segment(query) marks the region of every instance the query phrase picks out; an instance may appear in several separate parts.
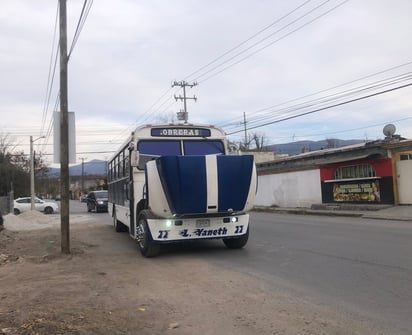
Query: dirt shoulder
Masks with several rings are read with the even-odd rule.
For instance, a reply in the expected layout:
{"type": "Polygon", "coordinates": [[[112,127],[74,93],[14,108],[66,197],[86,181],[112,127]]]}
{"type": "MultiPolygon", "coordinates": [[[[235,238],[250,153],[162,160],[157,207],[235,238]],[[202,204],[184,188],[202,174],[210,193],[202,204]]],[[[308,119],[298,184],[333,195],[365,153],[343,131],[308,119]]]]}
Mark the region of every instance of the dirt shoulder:
{"type": "Polygon", "coordinates": [[[111,227],[93,220],[86,216],[79,216],[71,227],[71,255],[61,255],[60,250],[60,231],[57,220],[50,217],[48,222],[43,222],[41,217],[29,217],[17,224],[16,217],[9,218],[9,228],[0,232],[0,334],[192,334],[374,334],[379,333],[361,320],[356,320],[310,303],[302,298],[293,297],[281,292],[276,292],[260,280],[212,265],[200,257],[186,257],[181,253],[175,257],[160,257],[153,259],[146,259],[140,256],[134,243],[126,234],[116,234],[111,227]],[[28,225],[37,221],[35,230],[24,229],[28,225]]]}

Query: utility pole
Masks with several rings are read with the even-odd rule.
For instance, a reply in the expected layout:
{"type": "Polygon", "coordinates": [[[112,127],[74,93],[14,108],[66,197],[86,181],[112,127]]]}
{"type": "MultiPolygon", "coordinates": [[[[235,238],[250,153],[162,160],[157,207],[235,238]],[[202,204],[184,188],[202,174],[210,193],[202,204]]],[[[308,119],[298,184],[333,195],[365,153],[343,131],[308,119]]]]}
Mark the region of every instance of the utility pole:
{"type": "Polygon", "coordinates": [[[84,157],[80,158],[82,162],[82,172],[81,187],[81,193],[83,196],[84,188],[84,160],[88,159],[86,158],[82,158],[84,157]]]}
{"type": "Polygon", "coordinates": [[[34,199],[35,195],[34,184],[34,167],[33,148],[33,138],[34,137],[30,136],[30,184],[31,202],[31,210],[34,210],[35,208],[34,199]]]}
{"type": "Polygon", "coordinates": [[[35,194],[34,167],[34,160],[33,143],[38,140],[42,138],[45,138],[45,136],[42,136],[38,138],[33,140],[33,136],[30,136],[30,183],[31,203],[31,210],[35,210],[35,194]]]}
{"type": "Polygon", "coordinates": [[[14,207],[14,201],[13,203],[14,195],[14,186],[12,181],[11,180],[10,185],[11,189],[9,195],[9,213],[13,213],[14,207]]]}
{"type": "Polygon", "coordinates": [[[194,101],[198,101],[197,100],[196,96],[190,97],[186,97],[186,87],[190,87],[191,88],[199,84],[195,83],[197,82],[192,82],[194,83],[190,84],[183,80],[183,81],[178,82],[176,81],[173,82],[172,87],[179,86],[183,88],[183,98],[181,95],[177,96],[175,95],[174,97],[177,102],[178,99],[184,102],[184,111],[183,109],[184,122],[187,123],[188,119],[187,105],[186,102],[187,99],[193,99],[194,101]]]}
{"type": "Polygon", "coordinates": [[[67,0],[59,0],[59,5],[60,49],[60,156],[61,176],[60,180],[61,194],[61,253],[70,254],[70,241],[69,218],[69,170],[68,125],[68,71],[67,42],[67,0]]]}
{"type": "Polygon", "coordinates": [[[247,122],[246,120],[246,116],[245,112],[243,113],[244,119],[244,128],[245,144],[245,148],[247,149],[249,148],[247,136],[247,130],[246,126],[247,122]]]}

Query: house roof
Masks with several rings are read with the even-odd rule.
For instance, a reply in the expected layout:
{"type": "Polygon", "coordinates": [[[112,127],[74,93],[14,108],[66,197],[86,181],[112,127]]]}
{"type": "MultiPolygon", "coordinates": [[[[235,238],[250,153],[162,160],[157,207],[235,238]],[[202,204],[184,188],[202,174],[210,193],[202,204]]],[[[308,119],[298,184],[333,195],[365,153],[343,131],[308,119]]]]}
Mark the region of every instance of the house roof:
{"type": "Polygon", "coordinates": [[[337,163],[354,161],[366,159],[378,159],[390,157],[390,153],[393,151],[412,150],[412,140],[399,141],[377,140],[379,141],[368,142],[346,146],[338,148],[334,148],[326,149],[303,153],[298,155],[282,158],[268,162],[256,164],[258,173],[263,174],[280,172],[297,170],[301,170],[317,168],[320,166],[337,163]]]}

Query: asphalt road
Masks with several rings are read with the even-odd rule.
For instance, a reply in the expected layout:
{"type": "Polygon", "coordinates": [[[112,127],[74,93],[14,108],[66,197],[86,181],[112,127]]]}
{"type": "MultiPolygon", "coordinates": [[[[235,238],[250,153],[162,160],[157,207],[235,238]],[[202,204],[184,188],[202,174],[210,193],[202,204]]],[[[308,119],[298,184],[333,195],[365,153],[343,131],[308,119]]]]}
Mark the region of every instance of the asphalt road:
{"type": "MultiPolygon", "coordinates": [[[[412,327],[412,224],[407,222],[372,220],[357,218],[332,217],[305,215],[284,215],[260,213],[252,213],[252,221],[251,235],[247,246],[241,250],[227,250],[221,241],[211,241],[167,246],[162,249],[161,257],[184,261],[188,258],[205,258],[214,264],[230,270],[248,274],[265,281],[275,290],[288,292],[353,316],[381,326],[390,334],[409,334],[412,327]]],[[[79,202],[70,206],[73,213],[87,213],[86,205],[79,202]]],[[[92,213],[88,215],[100,215],[103,224],[111,224],[111,218],[105,213],[92,213]]]]}
{"type": "MultiPolygon", "coordinates": [[[[78,200],[71,200],[70,203],[70,214],[78,214],[87,213],[87,206],[85,202],[83,202],[83,203],[78,200]]],[[[59,201],[59,205],[60,207],[60,203],[59,201]]]]}
{"type": "Polygon", "coordinates": [[[286,287],[332,307],[345,310],[383,323],[395,332],[409,334],[412,327],[412,224],[403,222],[367,220],[360,218],[326,217],[286,215],[255,214],[253,218],[255,229],[249,250],[251,254],[247,261],[247,266],[251,269],[258,269],[262,275],[269,277],[273,284],[279,285],[278,277],[286,287]]]}

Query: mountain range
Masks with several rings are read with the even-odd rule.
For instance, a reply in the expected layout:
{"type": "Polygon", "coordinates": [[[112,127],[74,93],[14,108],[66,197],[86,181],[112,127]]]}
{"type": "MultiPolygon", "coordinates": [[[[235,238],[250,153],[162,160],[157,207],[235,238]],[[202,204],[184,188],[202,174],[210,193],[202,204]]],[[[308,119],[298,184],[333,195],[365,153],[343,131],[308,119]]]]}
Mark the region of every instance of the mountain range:
{"type": "MultiPolygon", "coordinates": [[[[106,165],[106,161],[95,159],[97,160],[86,161],[84,162],[83,171],[84,175],[93,175],[102,176],[106,175],[107,171],[106,165]]],[[[79,165],[74,165],[69,167],[69,175],[72,176],[81,176],[82,174],[82,164],[77,164],[79,165]]],[[[60,174],[60,168],[49,168],[48,176],[55,176],[60,174]]]]}
{"type": "MultiPolygon", "coordinates": [[[[300,141],[281,144],[277,144],[265,147],[265,148],[278,154],[296,155],[308,151],[314,151],[329,148],[336,148],[361,143],[365,140],[358,140],[354,139],[350,140],[330,139],[317,141],[300,141]]],[[[84,162],[84,175],[90,175],[105,176],[107,172],[106,161],[96,159],[94,160],[84,162]]],[[[70,176],[82,176],[82,164],[69,166],[69,172],[70,176]]],[[[61,169],[57,168],[50,168],[48,174],[50,176],[54,176],[59,175],[61,169]]]]}
{"type": "Polygon", "coordinates": [[[364,140],[350,139],[352,140],[328,139],[327,140],[315,141],[303,140],[305,141],[299,141],[281,144],[278,144],[267,146],[265,148],[275,152],[275,154],[281,154],[296,155],[304,152],[320,150],[328,148],[337,148],[355,144],[364,143],[364,140]]]}

